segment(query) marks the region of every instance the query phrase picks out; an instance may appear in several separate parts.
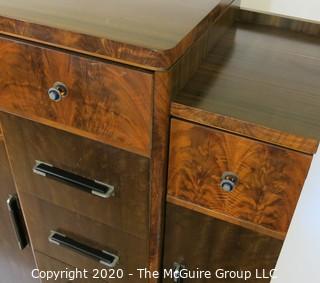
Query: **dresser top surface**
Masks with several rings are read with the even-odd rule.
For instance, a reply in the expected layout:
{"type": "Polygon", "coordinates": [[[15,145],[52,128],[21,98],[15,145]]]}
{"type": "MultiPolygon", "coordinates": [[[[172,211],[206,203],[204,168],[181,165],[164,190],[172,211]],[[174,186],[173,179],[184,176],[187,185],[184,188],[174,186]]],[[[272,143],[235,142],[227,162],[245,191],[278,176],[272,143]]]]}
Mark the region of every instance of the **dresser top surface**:
{"type": "Polygon", "coordinates": [[[211,113],[216,113],[225,117],[229,117],[285,132],[291,134],[320,141],[320,81],[319,77],[320,71],[320,38],[296,32],[270,27],[241,23],[237,23],[235,28],[230,30],[214,48],[208,57],[182,91],[174,98],[174,102],[185,105],[211,113]]]}
{"type": "Polygon", "coordinates": [[[6,1],[0,0],[0,15],[6,17],[29,22],[104,38],[148,48],[159,50],[166,50],[174,47],[202,20],[222,1],[218,0],[134,0],[94,0],[88,1],[80,0],[57,0],[53,1],[41,0],[31,0],[29,1],[17,0],[6,1]]]}

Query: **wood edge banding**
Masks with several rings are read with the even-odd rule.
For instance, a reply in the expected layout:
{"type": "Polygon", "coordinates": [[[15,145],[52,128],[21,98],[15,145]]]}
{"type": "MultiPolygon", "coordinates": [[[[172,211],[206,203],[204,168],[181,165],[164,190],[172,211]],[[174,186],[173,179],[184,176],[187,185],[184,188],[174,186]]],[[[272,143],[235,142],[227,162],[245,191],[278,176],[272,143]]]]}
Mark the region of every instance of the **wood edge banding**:
{"type": "Polygon", "coordinates": [[[275,239],[284,240],[286,236],[286,233],[279,232],[254,224],[250,222],[226,215],[222,213],[211,210],[195,204],[180,199],[169,195],[167,195],[167,202],[179,206],[201,213],[208,216],[216,218],[220,220],[228,222],[232,224],[238,225],[244,228],[249,229],[262,234],[275,238],[275,239]]]}

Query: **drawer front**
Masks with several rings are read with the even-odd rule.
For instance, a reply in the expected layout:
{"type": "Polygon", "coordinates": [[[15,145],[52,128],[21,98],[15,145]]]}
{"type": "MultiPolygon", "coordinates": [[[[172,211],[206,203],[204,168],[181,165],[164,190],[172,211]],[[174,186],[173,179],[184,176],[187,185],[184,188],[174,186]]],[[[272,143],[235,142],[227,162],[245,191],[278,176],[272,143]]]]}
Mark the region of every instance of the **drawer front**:
{"type": "MultiPolygon", "coordinates": [[[[114,268],[124,270],[125,275],[122,282],[135,282],[135,276],[129,277],[128,273],[137,274],[137,268],[142,268],[148,265],[147,246],[147,241],[142,240],[102,224],[92,221],[92,220],[46,202],[28,194],[21,193],[21,200],[26,218],[31,240],[35,250],[45,254],[60,261],[72,266],[91,271],[95,269],[109,269],[98,260],[75,251],[70,247],[66,247],[62,244],[58,245],[51,242],[48,239],[53,231],[63,234],[75,241],[79,244],[101,251],[105,251],[120,258],[114,268]]],[[[142,279],[141,282],[146,282],[142,279]]]]}
{"type": "Polygon", "coordinates": [[[99,278],[93,277],[93,275],[88,272],[84,273],[82,269],[76,268],[54,259],[46,255],[39,252],[35,252],[35,256],[37,264],[37,268],[34,272],[34,277],[40,277],[41,282],[46,282],[67,283],[71,282],[78,283],[96,282],[97,283],[105,283],[108,282],[103,280],[99,278]],[[57,277],[52,277],[52,271],[57,273],[57,277]],[[47,277],[42,275],[44,273],[49,275],[47,277]],[[67,273],[63,273],[60,271],[67,271],[67,273]]]}
{"type": "MultiPolygon", "coordinates": [[[[172,270],[174,263],[180,264],[190,271],[202,270],[200,271],[210,271],[212,277],[210,279],[200,278],[183,280],[184,283],[219,282],[231,283],[242,282],[254,283],[261,282],[270,282],[270,278],[261,279],[257,278],[256,273],[261,277],[264,269],[265,271],[265,276],[269,276],[270,271],[274,270],[283,242],[283,241],[275,239],[217,219],[174,205],[168,203],[166,213],[165,241],[164,250],[164,267],[172,270]],[[238,271],[241,277],[240,271],[250,271],[252,276],[246,280],[244,278],[234,279],[227,276],[220,278],[223,273],[222,271],[238,271]]],[[[175,282],[169,278],[165,278],[164,282],[175,282]]]]}
{"type": "Polygon", "coordinates": [[[148,236],[148,217],[149,159],[84,138],[11,115],[5,114],[1,116],[3,127],[6,137],[7,146],[17,186],[19,192],[28,192],[42,199],[75,212],[99,222],[144,239],[148,236]],[[60,180],[42,176],[33,172],[36,160],[48,163],[67,172],[72,173],[90,180],[96,180],[114,186],[114,194],[107,198],[100,197],[89,192],[80,190],[78,186],[73,186],[60,180]]]}
{"type": "Polygon", "coordinates": [[[307,155],[220,131],[173,119],[172,124],[169,169],[169,177],[168,192],[169,196],[186,202],[216,213],[225,215],[284,234],[288,228],[311,162],[312,157],[307,155]],[[235,175],[237,179],[234,189],[230,192],[223,190],[222,185],[227,189],[232,188],[229,181],[225,182],[224,177],[228,179],[230,175],[235,175]]]}
{"type": "Polygon", "coordinates": [[[0,37],[0,67],[1,71],[0,82],[0,109],[21,116],[60,128],[66,129],[82,135],[89,136],[94,139],[147,156],[150,156],[150,145],[152,97],[152,75],[148,73],[63,52],[5,39],[0,37]],[[50,100],[48,96],[48,91],[56,82],[62,82],[68,87],[68,94],[58,102],[50,100]]]}

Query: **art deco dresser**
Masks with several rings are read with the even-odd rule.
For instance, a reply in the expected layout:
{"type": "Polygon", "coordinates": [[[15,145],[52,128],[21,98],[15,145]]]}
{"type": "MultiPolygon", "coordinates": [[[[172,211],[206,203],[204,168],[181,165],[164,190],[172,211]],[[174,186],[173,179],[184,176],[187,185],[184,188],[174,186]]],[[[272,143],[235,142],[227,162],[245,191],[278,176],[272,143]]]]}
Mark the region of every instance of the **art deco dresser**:
{"type": "Polygon", "coordinates": [[[235,278],[222,272],[246,270],[252,275],[246,282],[269,282],[320,137],[319,92],[320,52],[320,27],[315,24],[239,10],[239,1],[225,0],[181,1],[35,1],[27,2],[14,0],[9,3],[0,0],[0,160],[1,201],[0,282],[39,282],[40,271],[88,270],[87,277],[71,280],[66,274],[54,279],[41,278],[43,282],[244,282],[244,278],[235,278]],[[209,271],[211,278],[191,278],[194,270],[209,271]]]}

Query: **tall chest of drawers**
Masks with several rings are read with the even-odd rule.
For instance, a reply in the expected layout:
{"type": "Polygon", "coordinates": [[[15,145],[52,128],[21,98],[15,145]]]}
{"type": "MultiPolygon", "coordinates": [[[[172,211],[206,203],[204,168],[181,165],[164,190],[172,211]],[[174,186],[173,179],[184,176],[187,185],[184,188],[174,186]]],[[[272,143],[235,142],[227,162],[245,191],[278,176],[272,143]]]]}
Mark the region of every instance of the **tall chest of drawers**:
{"type": "MultiPolygon", "coordinates": [[[[89,270],[89,279],[77,278],[78,282],[182,282],[178,271],[172,278],[163,278],[162,269],[177,271],[184,266],[189,270],[199,268],[212,271],[219,268],[271,270],[274,266],[287,231],[314,153],[318,143],[318,133],[307,135],[313,130],[317,131],[319,120],[314,111],[320,101],[313,92],[318,85],[312,74],[318,68],[306,59],[293,61],[285,56],[282,63],[271,62],[258,72],[257,65],[264,52],[248,55],[242,41],[256,32],[255,38],[272,36],[262,16],[239,11],[239,1],[225,0],[207,1],[201,3],[174,1],[124,1],[123,5],[114,1],[85,4],[74,1],[66,3],[35,1],[35,8],[15,0],[10,4],[0,2],[0,119],[3,136],[3,164],[0,177],[12,187],[12,192],[2,191],[0,195],[13,195],[16,187],[20,222],[24,222],[38,270],[89,270]],[[300,63],[306,69],[291,76],[267,77],[271,68],[286,68],[300,63]],[[311,73],[308,83],[300,85],[299,91],[308,95],[298,94],[281,85],[301,76],[307,77],[311,73]],[[306,111],[291,120],[298,130],[285,126],[290,114],[305,96],[306,111]],[[276,90],[281,89],[270,96],[270,101],[252,102],[258,96],[252,92],[260,88],[266,93],[276,90]],[[104,276],[104,270],[124,270],[119,279],[104,276]],[[258,31],[238,25],[237,20],[259,26],[258,31]],[[161,275],[140,276],[138,270],[143,268],[161,275]],[[291,110],[283,111],[285,100],[292,94],[291,110]],[[258,74],[251,85],[245,83],[252,72],[258,74]],[[263,84],[262,76],[276,85],[263,84]],[[98,279],[94,279],[95,269],[99,270],[98,279]],[[270,102],[278,96],[279,102],[270,102]],[[253,115],[244,115],[252,109],[253,115]]],[[[297,54],[301,49],[318,59],[312,47],[320,43],[310,35],[297,34],[294,50],[297,54]]],[[[21,251],[21,262],[31,256],[30,249],[21,251]]],[[[203,282],[199,279],[185,278],[184,282],[203,282]]],[[[279,38],[286,38],[291,31],[283,31],[279,38]]],[[[68,278],[59,278],[59,282],[68,282],[68,278]]]]}

